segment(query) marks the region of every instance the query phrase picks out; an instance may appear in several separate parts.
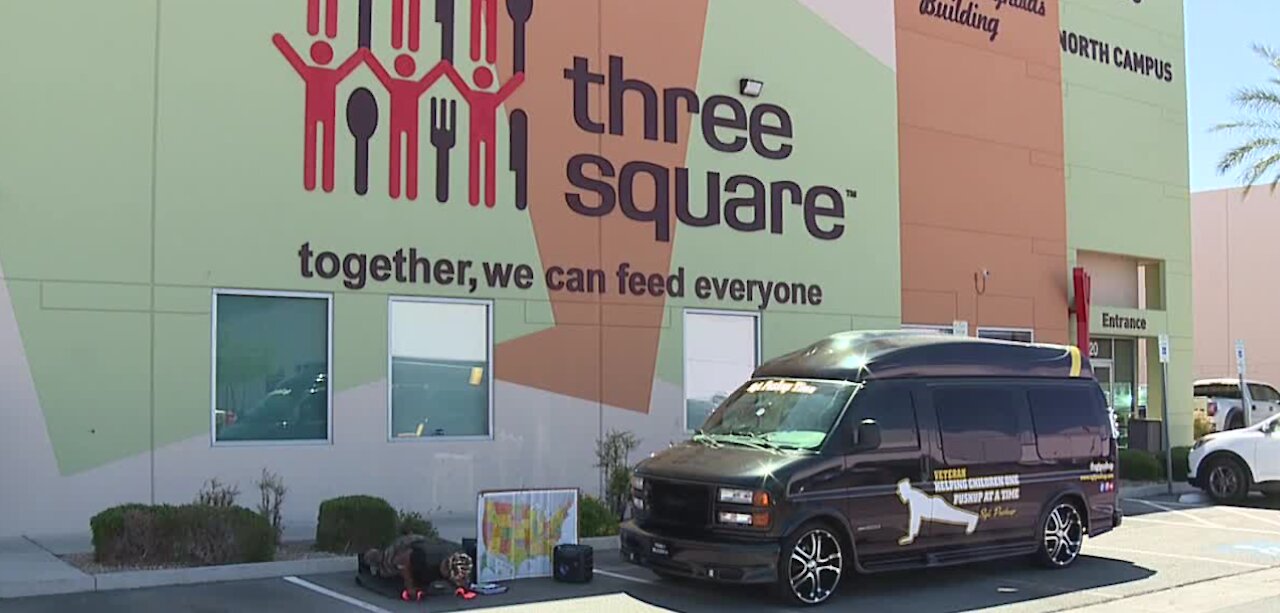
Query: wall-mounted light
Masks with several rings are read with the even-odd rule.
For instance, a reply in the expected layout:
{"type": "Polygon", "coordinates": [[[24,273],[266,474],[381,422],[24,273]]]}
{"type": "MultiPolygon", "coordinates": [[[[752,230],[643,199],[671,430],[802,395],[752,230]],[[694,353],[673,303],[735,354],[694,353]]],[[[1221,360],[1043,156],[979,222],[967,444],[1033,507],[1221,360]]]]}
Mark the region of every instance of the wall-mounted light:
{"type": "Polygon", "coordinates": [[[741,94],[750,97],[757,97],[761,94],[763,87],[763,82],[751,79],[740,79],[740,90],[741,94]]]}

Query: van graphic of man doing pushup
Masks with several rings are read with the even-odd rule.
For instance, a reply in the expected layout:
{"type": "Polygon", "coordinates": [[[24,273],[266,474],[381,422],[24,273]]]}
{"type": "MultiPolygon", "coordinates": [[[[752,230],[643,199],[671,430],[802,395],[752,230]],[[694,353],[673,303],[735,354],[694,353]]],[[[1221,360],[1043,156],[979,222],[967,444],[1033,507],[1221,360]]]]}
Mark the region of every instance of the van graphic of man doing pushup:
{"type": "Polygon", "coordinates": [[[926,519],[930,522],[964,526],[966,534],[974,534],[980,515],[953,506],[940,496],[932,496],[910,486],[910,480],[904,478],[897,483],[897,494],[902,503],[907,505],[910,515],[907,534],[898,541],[901,546],[910,545],[919,534],[922,521],[926,519]]]}

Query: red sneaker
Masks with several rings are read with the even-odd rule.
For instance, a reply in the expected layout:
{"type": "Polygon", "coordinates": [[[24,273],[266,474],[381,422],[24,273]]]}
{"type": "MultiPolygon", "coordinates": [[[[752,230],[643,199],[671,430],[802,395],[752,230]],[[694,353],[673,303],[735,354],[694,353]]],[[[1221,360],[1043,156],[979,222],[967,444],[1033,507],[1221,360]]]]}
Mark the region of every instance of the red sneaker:
{"type": "Polygon", "coordinates": [[[417,601],[421,601],[425,598],[426,594],[423,590],[417,590],[416,593],[416,599],[417,601]]]}
{"type": "Polygon", "coordinates": [[[411,601],[412,599],[408,590],[407,589],[402,591],[401,596],[401,600],[407,602],[411,601]]]}

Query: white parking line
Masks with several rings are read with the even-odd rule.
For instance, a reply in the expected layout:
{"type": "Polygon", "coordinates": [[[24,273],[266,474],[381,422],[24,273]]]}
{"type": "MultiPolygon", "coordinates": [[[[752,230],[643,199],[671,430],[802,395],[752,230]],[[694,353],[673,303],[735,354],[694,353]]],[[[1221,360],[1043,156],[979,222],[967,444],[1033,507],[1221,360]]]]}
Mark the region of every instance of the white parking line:
{"type": "Polygon", "coordinates": [[[1280,527],[1280,522],[1260,514],[1250,513],[1246,511],[1250,510],[1255,510],[1264,512],[1275,513],[1267,509],[1247,509],[1228,506],[1215,506],[1214,509],[1228,512],[1234,515],[1280,527]]]}
{"type": "Polygon", "coordinates": [[[654,580],[641,578],[619,573],[608,571],[597,568],[593,570],[593,574],[598,574],[626,581],[644,584],[656,585],[660,582],[654,580]]]}
{"type": "MultiPolygon", "coordinates": [[[[1150,519],[1144,516],[1126,516],[1123,521],[1127,523],[1131,522],[1188,528],[1193,528],[1197,525],[1191,523],[1181,522],[1167,521],[1155,519],[1150,519]]],[[[1231,527],[1232,526],[1221,526],[1214,528],[1217,530],[1275,536],[1280,536],[1280,531],[1231,527]]]]}
{"type": "Polygon", "coordinates": [[[287,576],[282,579],[290,583],[309,590],[341,601],[364,610],[376,613],[391,613],[389,610],[378,607],[323,587],[299,578],[295,576],[287,576]]]}
{"type": "Polygon", "coordinates": [[[1208,527],[1215,528],[1220,528],[1222,527],[1190,513],[1189,512],[1176,509],[1168,505],[1140,499],[1130,499],[1134,502],[1150,506],[1154,508],[1174,514],[1180,517],[1184,517],[1208,527]]]}
{"type": "Polygon", "coordinates": [[[1131,554],[1146,555],[1191,561],[1233,565],[1257,569],[1272,568],[1268,565],[1217,558],[1213,558],[1169,553],[1125,548],[1117,548],[1094,545],[1090,545],[1086,549],[1122,554],[1131,554]]]}

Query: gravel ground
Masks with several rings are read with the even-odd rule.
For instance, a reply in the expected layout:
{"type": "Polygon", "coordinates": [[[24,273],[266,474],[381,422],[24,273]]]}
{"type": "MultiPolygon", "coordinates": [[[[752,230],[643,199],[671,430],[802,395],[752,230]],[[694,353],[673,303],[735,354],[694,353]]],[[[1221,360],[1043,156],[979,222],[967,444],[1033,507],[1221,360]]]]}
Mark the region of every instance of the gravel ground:
{"type": "MultiPolygon", "coordinates": [[[[158,564],[128,565],[107,565],[96,563],[93,552],[86,552],[60,556],[63,560],[88,574],[99,574],[116,572],[181,568],[187,565],[158,564]]],[[[343,557],[337,554],[315,550],[312,542],[289,542],[281,544],[277,549],[274,561],[290,561],[321,558],[343,557]]]]}

